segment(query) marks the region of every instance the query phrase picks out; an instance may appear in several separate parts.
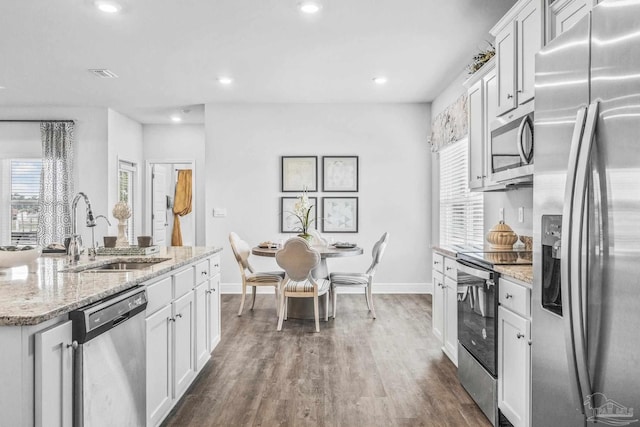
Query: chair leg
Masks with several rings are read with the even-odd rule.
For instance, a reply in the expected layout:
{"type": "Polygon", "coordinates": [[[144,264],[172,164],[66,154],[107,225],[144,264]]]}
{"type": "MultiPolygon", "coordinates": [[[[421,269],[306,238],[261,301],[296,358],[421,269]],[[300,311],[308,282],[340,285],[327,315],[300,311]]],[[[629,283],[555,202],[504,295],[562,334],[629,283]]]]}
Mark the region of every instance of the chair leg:
{"type": "Polygon", "coordinates": [[[371,311],[371,307],[369,294],[368,289],[369,289],[368,286],[363,290],[366,292],[364,292],[368,309],[370,311],[371,311]]]}
{"type": "Polygon", "coordinates": [[[325,322],[328,322],[329,314],[329,293],[328,291],[325,295],[325,322]]]}
{"type": "Polygon", "coordinates": [[[372,313],[374,319],[376,319],[376,315],[373,301],[372,292],[372,285],[370,282],[366,289],[368,297],[368,301],[370,302],[370,310],[372,313]]]}
{"type": "Polygon", "coordinates": [[[278,289],[278,286],[275,286],[274,289],[275,289],[276,307],[276,316],[280,315],[279,314],[279,309],[280,301],[278,289]]]}
{"type": "Polygon", "coordinates": [[[250,310],[253,310],[254,308],[256,296],[257,290],[257,286],[253,286],[252,289],[252,304],[250,310]]]}
{"type": "Polygon", "coordinates": [[[281,331],[282,330],[283,320],[284,316],[285,318],[285,308],[286,300],[285,302],[284,291],[280,296],[280,304],[278,305],[279,311],[279,317],[278,322],[277,331],[281,331]]]}
{"type": "Polygon", "coordinates": [[[320,332],[319,323],[319,314],[318,297],[316,293],[313,298],[314,300],[314,314],[315,322],[316,332],[320,332]]]}
{"type": "Polygon", "coordinates": [[[334,320],[336,316],[337,294],[337,287],[333,286],[332,287],[332,306],[333,316],[334,320]]]}
{"type": "Polygon", "coordinates": [[[285,297],[284,300],[284,320],[288,320],[288,297],[285,297]]]}
{"type": "Polygon", "coordinates": [[[241,317],[244,306],[246,293],[246,285],[247,284],[243,283],[242,288],[242,292],[240,308],[238,314],[239,317],[240,315],[241,317]]]}

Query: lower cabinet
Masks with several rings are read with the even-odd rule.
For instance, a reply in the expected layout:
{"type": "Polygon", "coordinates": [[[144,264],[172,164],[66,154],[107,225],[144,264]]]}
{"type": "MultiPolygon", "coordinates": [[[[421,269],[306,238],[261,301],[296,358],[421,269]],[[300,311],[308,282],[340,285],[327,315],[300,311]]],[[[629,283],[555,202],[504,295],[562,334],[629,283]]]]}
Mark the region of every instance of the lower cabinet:
{"type": "Polygon", "coordinates": [[[434,251],[433,258],[432,281],[433,285],[432,312],[432,320],[433,332],[436,337],[442,344],[442,350],[457,367],[458,338],[457,340],[457,277],[456,260],[438,253],[434,251]]]}
{"type": "Polygon", "coordinates": [[[500,304],[498,311],[498,406],[503,415],[516,427],[527,427],[531,425],[530,397],[531,383],[531,349],[530,345],[531,335],[530,302],[530,289],[513,281],[500,278],[500,304]]]}
{"type": "Polygon", "coordinates": [[[217,274],[209,280],[208,285],[206,302],[207,304],[206,314],[207,336],[207,349],[209,355],[221,340],[221,321],[220,298],[220,275],[217,274]]]}
{"type": "Polygon", "coordinates": [[[172,394],[173,386],[172,363],[173,334],[172,319],[172,305],[168,305],[146,319],[146,344],[147,348],[146,361],[146,396],[147,425],[158,425],[171,408],[173,398],[172,394]]]}
{"type": "Polygon", "coordinates": [[[173,397],[177,399],[181,397],[196,376],[195,341],[195,301],[194,292],[189,292],[172,303],[173,309],[174,343],[173,347],[174,355],[174,392],[173,397]]]}

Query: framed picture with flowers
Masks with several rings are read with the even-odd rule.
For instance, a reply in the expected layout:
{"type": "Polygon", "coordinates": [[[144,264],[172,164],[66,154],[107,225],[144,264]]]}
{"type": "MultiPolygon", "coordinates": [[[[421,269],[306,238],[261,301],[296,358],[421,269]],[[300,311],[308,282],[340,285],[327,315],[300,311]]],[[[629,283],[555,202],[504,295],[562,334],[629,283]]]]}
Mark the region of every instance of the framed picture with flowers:
{"type": "Polygon", "coordinates": [[[281,192],[301,192],[303,191],[314,192],[318,191],[317,175],[318,173],[318,156],[281,156],[281,192]]]}
{"type": "Polygon", "coordinates": [[[281,197],[280,233],[292,233],[307,234],[308,229],[315,229],[317,220],[317,197],[307,197],[305,193],[301,196],[297,197],[281,197]]]}
{"type": "Polygon", "coordinates": [[[354,233],[358,232],[358,197],[322,197],[323,206],[322,229],[323,232],[339,233],[354,233]]]}

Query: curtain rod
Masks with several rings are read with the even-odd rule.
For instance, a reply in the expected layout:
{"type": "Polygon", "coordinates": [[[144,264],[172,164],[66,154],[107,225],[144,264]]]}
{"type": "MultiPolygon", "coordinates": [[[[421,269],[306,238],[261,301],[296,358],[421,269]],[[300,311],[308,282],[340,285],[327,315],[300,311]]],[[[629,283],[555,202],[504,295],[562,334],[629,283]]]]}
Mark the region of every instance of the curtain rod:
{"type": "Polygon", "coordinates": [[[20,119],[10,120],[12,119],[8,119],[6,120],[0,120],[0,122],[27,122],[27,123],[31,122],[35,123],[48,122],[63,122],[67,123],[68,122],[75,123],[75,120],[36,120],[20,119]]]}

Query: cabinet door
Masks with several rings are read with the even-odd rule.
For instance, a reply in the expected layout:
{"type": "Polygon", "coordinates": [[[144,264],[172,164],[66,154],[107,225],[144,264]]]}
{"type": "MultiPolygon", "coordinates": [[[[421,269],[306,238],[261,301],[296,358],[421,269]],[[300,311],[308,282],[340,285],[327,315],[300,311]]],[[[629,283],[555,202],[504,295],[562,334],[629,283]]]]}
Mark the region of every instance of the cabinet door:
{"type": "Polygon", "coordinates": [[[484,131],[483,102],[483,87],[481,79],[468,90],[468,113],[469,161],[469,189],[483,188],[485,151],[484,148],[484,131]]]}
{"type": "Polygon", "coordinates": [[[502,30],[496,37],[497,75],[497,99],[498,103],[497,108],[497,114],[502,115],[512,110],[517,106],[516,93],[516,22],[514,21],[502,30]]]}
{"type": "Polygon", "coordinates": [[[72,322],[68,321],[52,327],[35,335],[35,426],[72,426],[73,420],[73,358],[72,335],[72,322]]]}
{"type": "Polygon", "coordinates": [[[195,301],[194,292],[190,292],[178,299],[173,303],[174,323],[173,345],[174,353],[174,391],[173,398],[180,398],[194,378],[196,373],[195,360],[195,301]]]}
{"type": "Polygon", "coordinates": [[[446,290],[445,291],[445,331],[444,335],[445,341],[445,348],[452,361],[457,365],[458,340],[457,327],[457,282],[449,277],[445,277],[444,281],[446,290]]]}
{"type": "Polygon", "coordinates": [[[593,4],[593,0],[555,0],[549,7],[550,23],[549,28],[548,41],[549,41],[566,31],[586,15],[588,14],[593,4]]]}
{"type": "Polygon", "coordinates": [[[542,14],[541,5],[538,0],[532,0],[519,14],[516,21],[517,29],[517,67],[518,73],[517,86],[517,96],[518,104],[521,105],[533,99],[534,95],[535,63],[535,54],[542,48],[542,14]]]}
{"type": "Polygon", "coordinates": [[[172,349],[172,305],[167,305],[145,320],[146,324],[146,403],[147,425],[152,426],[158,425],[170,409],[172,404],[172,371],[171,367],[172,349]]]}
{"type": "Polygon", "coordinates": [[[208,318],[207,309],[209,304],[207,300],[208,294],[208,283],[205,281],[197,286],[194,291],[195,297],[195,343],[196,367],[197,371],[200,371],[209,358],[210,353],[208,350],[208,324],[207,320],[208,318]]]}
{"type": "Polygon", "coordinates": [[[530,336],[530,321],[511,312],[503,307],[499,307],[498,312],[499,327],[498,332],[498,406],[503,413],[515,427],[530,426],[530,408],[529,404],[531,363],[531,353],[529,344],[530,336]]]}
{"type": "Polygon", "coordinates": [[[484,181],[483,183],[485,187],[489,186],[493,184],[491,166],[492,162],[491,151],[491,124],[497,117],[497,81],[496,72],[495,69],[488,73],[482,80],[484,88],[483,92],[484,98],[484,102],[483,106],[486,124],[484,138],[484,160],[485,164],[484,175],[484,181]]]}
{"type": "Polygon", "coordinates": [[[443,342],[444,336],[444,302],[445,304],[444,295],[444,289],[443,274],[433,270],[432,278],[433,288],[432,311],[432,323],[433,333],[440,342],[443,342]]]}
{"type": "Polygon", "coordinates": [[[207,307],[208,345],[208,352],[211,353],[220,341],[221,337],[220,304],[220,294],[219,290],[220,286],[220,275],[216,275],[209,280],[209,285],[207,301],[208,306],[207,307]]]}

